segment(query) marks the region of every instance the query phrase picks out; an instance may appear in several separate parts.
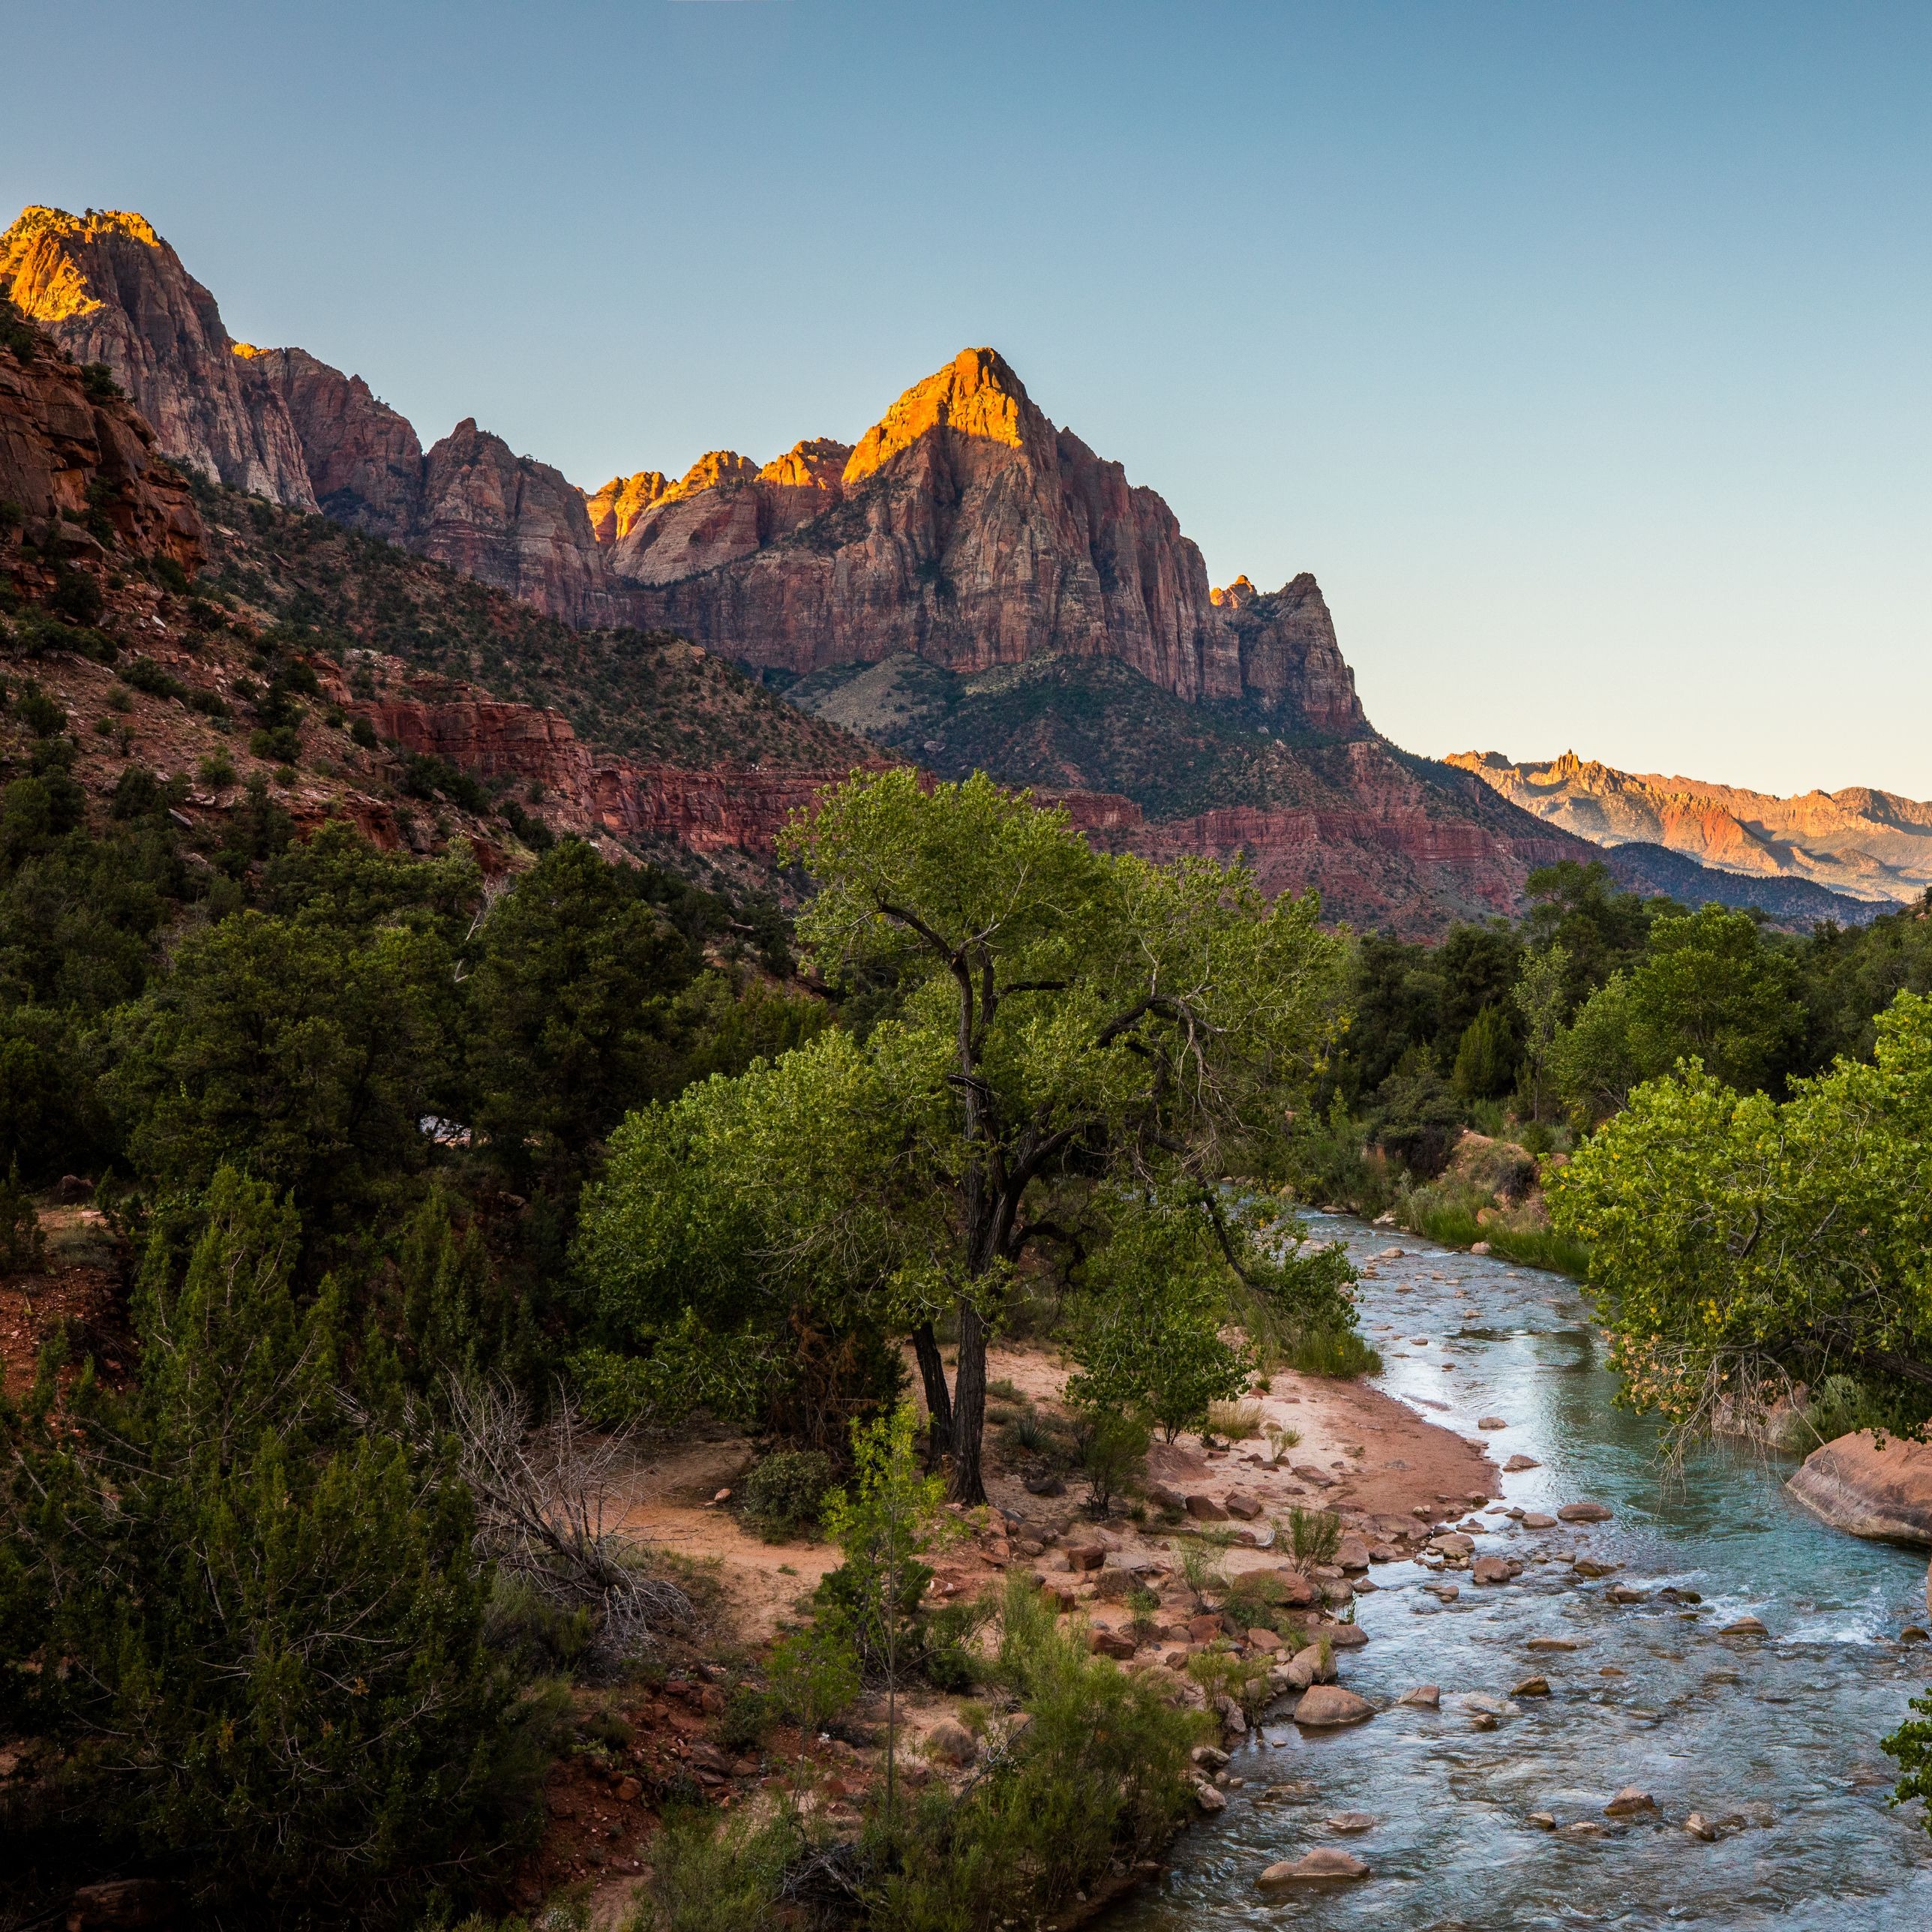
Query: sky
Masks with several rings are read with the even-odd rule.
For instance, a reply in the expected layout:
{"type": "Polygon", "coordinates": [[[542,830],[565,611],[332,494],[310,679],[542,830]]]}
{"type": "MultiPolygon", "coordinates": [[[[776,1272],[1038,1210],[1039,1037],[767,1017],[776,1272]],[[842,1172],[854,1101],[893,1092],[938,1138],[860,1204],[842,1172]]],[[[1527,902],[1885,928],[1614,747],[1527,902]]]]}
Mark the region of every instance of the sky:
{"type": "Polygon", "coordinates": [[[1865,784],[1932,799],[1932,7],[1833,4],[1293,4],[1293,0],[632,0],[621,4],[6,4],[0,203],[137,208],[173,243],[239,339],[302,346],[364,377],[430,442],[468,416],[584,484],[728,447],[764,460],[808,435],[854,440],[899,392],[968,344],[998,346],[1048,415],[1167,498],[1217,582],[1317,574],[1371,719],[1410,749],[1584,757],[1780,791],[1865,784]]]}

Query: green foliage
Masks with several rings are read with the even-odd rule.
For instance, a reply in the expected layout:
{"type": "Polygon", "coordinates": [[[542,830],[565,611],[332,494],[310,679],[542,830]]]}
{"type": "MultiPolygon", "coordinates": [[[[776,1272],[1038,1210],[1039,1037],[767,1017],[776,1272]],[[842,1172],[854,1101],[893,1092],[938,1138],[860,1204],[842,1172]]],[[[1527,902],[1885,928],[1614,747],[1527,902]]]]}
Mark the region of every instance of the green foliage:
{"type": "Polygon", "coordinates": [[[1508,1093],[1516,1082],[1519,1052],[1507,1012],[1501,1005],[1487,1005],[1484,1007],[1462,1034],[1454,1060],[1452,1077],[1456,1091],[1470,1099],[1493,1098],[1508,1093]]]}
{"type": "Polygon", "coordinates": [[[254,1174],[292,1196],[319,1233],[341,1231],[427,1159],[418,1125],[453,1031],[453,978],[447,949],[434,934],[387,928],[368,937],[248,912],[192,934],[181,944],[169,977],[116,1018],[117,1065],[109,1084],[136,1165],[166,1188],[206,1186],[224,1162],[245,1162],[254,1174]]]}
{"type": "Polygon", "coordinates": [[[686,985],[698,964],[692,946],[645,900],[647,882],[603,861],[590,846],[573,838],[549,851],[490,904],[477,940],[466,999],[472,1016],[464,1042],[465,1119],[487,1138],[490,1156],[521,1190],[547,1175],[554,1184],[586,1172],[603,1138],[641,1098],[658,1090],[670,1070],[659,1035],[650,1022],[650,1003],[686,985]]]}
{"type": "Polygon", "coordinates": [[[1932,1000],[1903,992],[1879,1021],[1875,1064],[1840,1060],[1828,1074],[1797,1082],[1788,1102],[1733,1092],[1693,1061],[1684,1072],[1646,1083],[1556,1178],[1550,1193],[1556,1231],[1588,1245],[1591,1282],[1632,1404],[1659,1409],[1680,1430],[1707,1425],[1719,1402],[1754,1406],[1766,1382],[1790,1376],[1818,1385],[1834,1372],[1854,1377],[1892,1428],[1917,1430],[1932,1412],[1927,1388],[1932,1342],[1924,1289],[1932,1261],[1923,1204],[1932,1185],[1932,1000]]]}
{"type": "Polygon", "coordinates": [[[1331,1562],[1340,1542],[1341,1520],[1334,1512],[1292,1507],[1288,1519],[1291,1544],[1297,1563],[1306,1566],[1331,1562]]]}
{"type": "MultiPolygon", "coordinates": [[[[1893,1794],[1894,1802],[1902,1804],[1916,1800],[1932,1800],[1932,1694],[1910,1700],[1910,1709],[1917,1714],[1904,1720],[1894,1731],[1881,1740],[1881,1748],[1898,1763],[1901,1774],[1893,1794]]],[[[1928,1831],[1932,1831],[1932,1809],[1920,1814],[1928,1831]]]]}
{"type": "Polygon", "coordinates": [[[57,564],[54,570],[55,584],[46,600],[49,608],[73,625],[90,627],[98,622],[105,609],[105,596],[98,582],[90,574],[57,564]]]}
{"type": "Polygon", "coordinates": [[[92,400],[110,401],[123,399],[124,392],[115,380],[109,365],[99,362],[91,362],[80,365],[80,373],[84,391],[92,400]]]}
{"type": "Polygon", "coordinates": [[[34,1203],[22,1184],[18,1159],[16,1155],[10,1161],[6,1178],[0,1183],[0,1273],[21,1273],[39,1270],[46,1263],[46,1246],[34,1203]]]}
{"type": "Polygon", "coordinates": [[[746,1928],[777,1923],[784,1874],[806,1843],[795,1815],[786,1808],[761,1820],[743,1811],[721,1820],[716,1813],[701,1808],[668,1816],[650,1846],[651,1872],[636,1932],[746,1932],[746,1928]]]}
{"type": "Polygon", "coordinates": [[[139,1844],[177,1863],[203,1900],[300,1900],[310,1909],[377,1909],[435,1885],[460,1884],[514,1834],[539,1766],[520,1731],[515,1688],[482,1639],[490,1577],[472,1561],[468,1496],[445,1468],[416,1465],[400,1444],[349,1428],[331,1388],[346,1339],[333,1286],[302,1307],[289,1287],[300,1226],[267,1186],[223,1168],[213,1179],[183,1272],[164,1234],[152,1241],[136,1306],[140,1382],[121,1398],[84,1376],[75,1396],[79,1431],[51,1415],[52,1380],[8,1424],[14,1459],[0,1546],[0,1718],[60,1742],[65,1766],[44,1798],[45,1822],[84,1814],[104,1844],[139,1844]]]}
{"type": "Polygon", "coordinates": [[[50,739],[65,730],[68,720],[67,712],[57,700],[44,692],[36,681],[27,680],[11,701],[12,712],[36,738],[50,739]]]}
{"type": "Polygon", "coordinates": [[[119,674],[128,686],[150,695],[184,701],[190,695],[188,688],[149,658],[136,655],[122,667],[119,674]]]}
{"type": "Polygon", "coordinates": [[[401,789],[409,796],[426,800],[440,796],[473,813],[486,813],[490,807],[490,795],[476,778],[434,754],[417,753],[406,758],[400,783],[401,789]]]}
{"type": "Polygon", "coordinates": [[[1094,1514],[1102,1516],[1142,1466],[1149,1446],[1150,1432],[1147,1424],[1133,1412],[1091,1409],[1076,1413],[1075,1436],[1076,1466],[1089,1484],[1088,1508],[1094,1514]]]}
{"type": "Polygon", "coordinates": [[[780,1639],[772,1648],[766,1664],[771,1713],[782,1720],[795,1724],[810,1736],[838,1718],[859,1697],[862,1685],[860,1652],[848,1624],[841,1615],[829,1606],[807,1627],[780,1639]]]}
{"type": "Polygon", "coordinates": [[[1162,1429],[1166,1442],[1204,1422],[1210,1402],[1239,1394],[1254,1366],[1247,1348],[1223,1340],[1220,1330],[1228,1318],[1228,1294],[1237,1279],[1218,1244],[1207,1205],[1198,1202],[1142,1202],[1123,1196],[1112,1238],[1086,1265],[1088,1302],[1068,1346],[1077,1367],[1066,1384],[1069,1402],[1098,1416],[1139,1412],[1162,1429]]]}
{"type": "Polygon", "coordinates": [[[1550,1069],[1564,1102],[1581,1118],[1599,1118],[1618,1108],[1635,1084],[1668,1072],[1680,1059],[1697,1058],[1717,1079],[1744,1090],[1772,1087],[1796,1048],[1804,1018],[1792,962],[1768,944],[1750,914],[1709,905],[1695,915],[1658,916],[1650,925],[1646,957],[1599,988],[1551,1046],[1550,1069]]]}
{"type": "Polygon", "coordinates": [[[770,1540],[784,1540],[818,1527],[826,1496],[835,1486],[837,1472],[831,1456],[820,1450],[778,1451],[761,1457],[744,1482],[744,1512],[770,1540]]]}
{"type": "Polygon", "coordinates": [[[1031,1720],[990,1756],[986,1768],[962,1799],[942,1789],[923,1798],[907,1822],[890,1819],[872,1840],[884,1870],[869,1900],[871,1922],[906,1932],[982,1932],[1006,1920],[1033,1921],[1065,1909],[1117,1861],[1130,1863],[1163,1848],[1191,1802],[1189,1753],[1206,1727],[1198,1714],[1172,1706],[1150,1676],[1124,1672],[1110,1660],[1088,1655],[1078,1628],[1062,1629],[1028,1579],[1011,1576],[1006,1586],[995,1673],[1031,1720]]]}

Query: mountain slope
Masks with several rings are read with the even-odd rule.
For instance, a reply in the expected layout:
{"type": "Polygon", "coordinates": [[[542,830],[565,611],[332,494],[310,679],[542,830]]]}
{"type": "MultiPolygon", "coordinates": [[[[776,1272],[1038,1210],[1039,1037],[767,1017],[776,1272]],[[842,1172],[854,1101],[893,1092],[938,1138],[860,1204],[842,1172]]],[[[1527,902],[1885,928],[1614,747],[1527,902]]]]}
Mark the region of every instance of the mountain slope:
{"type": "Polygon", "coordinates": [[[1628,773],[1568,752],[1545,764],[1514,764],[1496,752],[1468,752],[1450,759],[1534,815],[1604,846],[1651,844],[1695,859],[1704,866],[1759,879],[1804,880],[1844,895],[1883,904],[1915,901],[1932,882],[1932,805],[1864,788],[1786,798],[1678,776],[1628,773]]]}

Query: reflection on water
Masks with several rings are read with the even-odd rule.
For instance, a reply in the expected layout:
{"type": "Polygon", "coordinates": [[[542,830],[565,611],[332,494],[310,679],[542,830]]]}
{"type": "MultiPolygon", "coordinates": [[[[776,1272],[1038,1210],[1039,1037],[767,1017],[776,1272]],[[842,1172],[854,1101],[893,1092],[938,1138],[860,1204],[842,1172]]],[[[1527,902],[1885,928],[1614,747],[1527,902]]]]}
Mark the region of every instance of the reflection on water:
{"type": "Polygon", "coordinates": [[[1255,1925],[1505,1932],[1505,1928],[1692,1925],[1726,1928],[1932,1928],[1932,1849],[1918,1812],[1888,1805],[1894,1768],[1877,1747],[1932,1672],[1932,1652],[1900,1645],[1899,1630],[1925,1617],[1924,1556],[1833,1532],[1784,1498],[1785,1466],[1714,1450],[1666,1475],[1651,1424],[1617,1408],[1579,1296],[1559,1277],[1317,1216],[1317,1232],[1345,1239],[1359,1260],[1400,1246],[1365,1284],[1365,1324],[1388,1359],[1381,1386],[1463,1432],[1491,1414],[1509,1424],[1490,1444],[1498,1460],[1521,1451],[1541,1466],[1504,1478],[1504,1502],[1535,1513],[1588,1497],[1615,1509],[1612,1522],[1535,1532],[1495,1515],[1477,1546],[1531,1559],[1515,1585],[1462,1590],[1448,1606],[1418,1591],[1430,1574],[1412,1563],[1378,1567],[1359,1616],[1373,1640],[1344,1665],[1343,1682],[1389,1708],[1352,1732],[1312,1737],[1277,1723],[1236,1754],[1228,1808],[1180,1842],[1168,1878],[1108,1918],[1108,1932],[1196,1932],[1255,1925]],[[1322,1845],[1346,1844],[1375,1874],[1346,1888],[1264,1898],[1254,1879],[1264,1865],[1322,1845]],[[1551,1684],[1487,1732],[1474,1730],[1463,1695],[1502,1696],[1534,1672],[1551,1684]],[[1610,1820],[1604,1805],[1629,1783],[1654,1796],[1657,1817],[1610,1820]],[[1618,1567],[1610,1576],[1580,1583],[1568,1565],[1533,1560],[1574,1550],[1618,1567]],[[1404,1688],[1430,1682],[1442,1688],[1441,1713],[1393,1706],[1404,1688]],[[1342,1811],[1372,1814],[1374,1828],[1342,1838],[1323,1822],[1342,1811]],[[1699,1842],[1682,1828],[1690,1811],[1727,1822],[1716,1842],[1699,1842]],[[1768,1638],[1720,1637],[1718,1626],[1748,1615],[1762,1619],[1768,1638]],[[1538,1828],[1533,1813],[1601,1827],[1594,1836],[1538,1828]],[[1304,1778],[1318,1798],[1268,1797],[1265,1789],[1304,1778]],[[1529,1649],[1537,1637],[1568,1640],[1576,1649],[1529,1649]],[[1641,1603],[1612,1603],[1617,1586],[1641,1590],[1641,1603]]]}

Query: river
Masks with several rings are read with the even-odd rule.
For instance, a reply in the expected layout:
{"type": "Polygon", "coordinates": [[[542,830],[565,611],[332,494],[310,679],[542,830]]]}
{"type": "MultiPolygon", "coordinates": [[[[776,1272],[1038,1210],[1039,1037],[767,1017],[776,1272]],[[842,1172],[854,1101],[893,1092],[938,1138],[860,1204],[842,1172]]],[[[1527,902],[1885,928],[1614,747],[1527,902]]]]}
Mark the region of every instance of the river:
{"type": "Polygon", "coordinates": [[[1612,1406],[1614,1383],[1578,1292],[1565,1279],[1334,1217],[1312,1216],[1317,1238],[1342,1239],[1359,1262],[1400,1246],[1364,1284],[1364,1324],[1386,1358],[1379,1387],[1466,1435],[1486,1414],[1509,1424],[1489,1439],[1497,1461],[1520,1451],[1541,1466],[1504,1478],[1504,1503],[1536,1513],[1588,1498],[1614,1510],[1609,1523],[1538,1532],[1489,1515],[1476,1549],[1532,1559],[1514,1585],[1484,1587],[1453,1571],[1460,1596],[1444,1606],[1418,1587],[1433,1576],[1414,1562],[1377,1566],[1358,1610],[1372,1641],[1343,1662],[1342,1682],[1386,1708],[1356,1729],[1323,1736],[1273,1721],[1234,1755],[1228,1809],[1186,1834],[1162,1882],[1108,1916],[1109,1932],[1204,1932],[1258,1926],[1510,1932],[1510,1928],[1681,1926],[1850,1932],[1932,1927],[1932,1848],[1918,1808],[1888,1804],[1896,1768],[1877,1746],[1932,1677],[1932,1648],[1900,1641],[1902,1629],[1926,1622],[1924,1554],[1854,1539],[1818,1523],[1784,1495],[1790,1463],[1714,1449],[1666,1471],[1654,1425],[1612,1406]],[[1255,1883],[1263,1867],[1322,1846],[1345,1846],[1372,1867],[1368,1880],[1271,1896],[1255,1883]],[[1480,1730],[1462,1695],[1501,1696],[1536,1672],[1552,1687],[1480,1730]],[[1634,1783],[1655,1797],[1657,1816],[1606,1819],[1612,1793],[1634,1783]],[[1571,1550],[1620,1567],[1595,1582],[1535,1557],[1571,1550]],[[1394,1704],[1406,1688],[1439,1684],[1440,1714],[1394,1704]],[[1725,1823],[1714,1843],[1693,1838],[1682,1822],[1693,1810],[1725,1823]],[[1722,1637],[1718,1627],[1750,1615],[1763,1621],[1767,1637],[1722,1637]],[[1371,1828],[1344,1837],[1324,1821],[1348,1811],[1372,1815],[1371,1828]],[[1574,1640],[1574,1652],[1532,1652],[1536,1636],[1574,1640]],[[1640,1589],[1641,1603],[1611,1602],[1612,1586],[1640,1589]],[[1562,1830],[1582,1820],[1603,1827],[1591,1838],[1562,1830]],[[1666,1588],[1701,1596],[1695,1605],[1660,1597],[1666,1588]]]}

